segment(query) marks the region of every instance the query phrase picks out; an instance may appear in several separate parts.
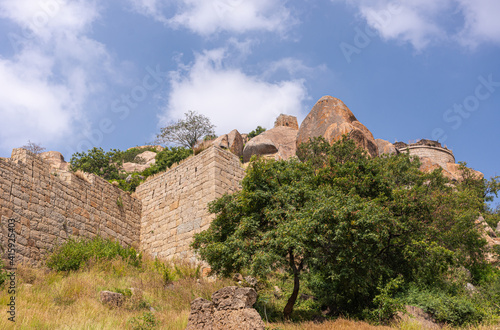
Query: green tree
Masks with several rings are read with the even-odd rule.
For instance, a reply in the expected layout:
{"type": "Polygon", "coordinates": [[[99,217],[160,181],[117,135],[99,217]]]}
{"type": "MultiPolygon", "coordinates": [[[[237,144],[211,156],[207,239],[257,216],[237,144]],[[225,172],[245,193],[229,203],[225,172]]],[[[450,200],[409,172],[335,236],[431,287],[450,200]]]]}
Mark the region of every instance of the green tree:
{"type": "Polygon", "coordinates": [[[73,154],[70,160],[71,168],[72,171],[82,170],[82,171],[95,174],[107,180],[116,179],[120,179],[118,166],[122,164],[114,164],[112,160],[116,153],[117,150],[106,152],[101,148],[94,147],[86,152],[82,152],[73,154]]]}
{"type": "Polygon", "coordinates": [[[156,142],[160,144],[174,143],[184,147],[192,149],[199,140],[205,136],[215,134],[214,130],[215,126],[211,123],[209,118],[193,111],[189,111],[185,114],[185,118],[177,121],[168,126],[161,128],[161,133],[157,135],[157,139],[156,142]]]}
{"type": "Polygon", "coordinates": [[[474,223],[483,205],[475,190],[465,185],[453,190],[439,170],[428,174],[419,172],[419,160],[406,154],[371,158],[346,137],[330,146],[325,140],[317,139],[300,147],[298,153],[301,160],[279,161],[258,160],[252,163],[242,184],[242,190],[232,195],[226,195],[210,204],[209,211],[217,215],[208,230],[196,235],[192,246],[202,259],[206,260],[216,272],[226,275],[244,268],[261,277],[277,269],[288,271],[292,276],[295,285],[283,312],[285,318],[289,318],[300,289],[301,279],[307,278],[308,284],[322,302],[338,312],[357,313],[368,307],[373,307],[373,300],[389,282],[400,276],[402,281],[410,282],[422,279],[423,284],[436,285],[451,268],[462,266],[472,267],[483,260],[485,240],[481,240],[474,223]]]}
{"type": "Polygon", "coordinates": [[[248,136],[249,140],[250,139],[266,131],[266,128],[260,127],[262,126],[257,126],[257,128],[249,133],[248,136]]]}

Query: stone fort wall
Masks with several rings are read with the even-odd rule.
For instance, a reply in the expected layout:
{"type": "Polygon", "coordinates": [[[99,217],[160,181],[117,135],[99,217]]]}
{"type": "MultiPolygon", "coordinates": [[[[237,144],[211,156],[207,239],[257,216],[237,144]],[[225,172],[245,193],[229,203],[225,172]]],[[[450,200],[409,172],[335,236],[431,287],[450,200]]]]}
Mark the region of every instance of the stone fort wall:
{"type": "Polygon", "coordinates": [[[411,155],[417,156],[421,158],[425,157],[429,158],[442,167],[446,169],[448,163],[455,163],[455,158],[453,152],[447,148],[443,148],[439,142],[435,141],[422,139],[418,143],[408,144],[402,142],[398,142],[394,144],[399,152],[405,152],[408,150],[411,155]]]}
{"type": "Polygon", "coordinates": [[[189,246],[192,241],[193,235],[207,229],[213,218],[208,212],[207,203],[220,197],[225,193],[233,193],[240,189],[240,183],[245,174],[238,157],[230,152],[217,147],[210,147],[198,155],[187,159],[178,166],[141,184],[135,191],[142,202],[141,243],[141,250],[148,254],[162,258],[181,258],[185,260],[196,261],[189,246]]]}
{"type": "Polygon", "coordinates": [[[60,171],[54,169],[40,158],[24,149],[14,149],[10,159],[0,158],[0,253],[5,259],[8,242],[8,219],[15,219],[16,248],[16,262],[39,263],[50,250],[70,237],[82,236],[89,237],[100,235],[106,238],[114,238],[124,245],[139,247],[141,205],[140,201],[101,178],[92,174],[83,174],[78,176],[70,172],[60,171]]]}

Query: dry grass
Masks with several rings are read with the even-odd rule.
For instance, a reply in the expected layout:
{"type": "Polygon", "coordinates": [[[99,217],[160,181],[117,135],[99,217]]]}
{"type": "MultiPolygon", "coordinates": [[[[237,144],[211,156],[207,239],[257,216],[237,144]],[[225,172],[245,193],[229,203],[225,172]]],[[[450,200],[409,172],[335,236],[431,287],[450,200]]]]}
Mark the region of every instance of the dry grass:
{"type": "MultiPolygon", "coordinates": [[[[17,269],[16,320],[15,326],[7,318],[5,312],[0,317],[0,329],[133,329],[132,322],[134,318],[140,318],[150,312],[150,306],[154,309],[152,313],[158,324],[158,329],[184,329],[187,324],[191,301],[197,297],[209,298],[214,291],[231,284],[226,280],[219,280],[212,283],[202,279],[190,278],[183,278],[165,286],[162,276],[155,269],[151,260],[146,260],[141,270],[135,268],[120,260],[115,260],[111,262],[95,263],[80,271],[67,273],[21,266],[17,269]],[[128,298],[121,308],[113,308],[102,305],[99,299],[99,292],[105,290],[115,291],[131,289],[136,293],[128,298]]],[[[0,290],[0,304],[5,307],[10,296],[4,285],[0,290]]],[[[184,269],[183,274],[191,273],[184,269]]]]}
{"type": "MultiPolygon", "coordinates": [[[[134,329],[134,320],[139,320],[146,315],[152,315],[157,323],[156,329],[185,329],[190,311],[190,302],[198,296],[209,300],[212,293],[225,286],[234,285],[232,281],[225,279],[210,281],[195,278],[196,271],[187,264],[177,264],[177,269],[171,265],[174,281],[165,285],[164,279],[151,260],[144,260],[142,268],[138,269],[117,258],[113,261],[89,263],[84,269],[74,272],[57,272],[42,268],[34,268],[27,266],[19,266],[17,270],[16,319],[15,325],[8,320],[5,312],[0,314],[0,329],[134,329]],[[102,305],[99,299],[99,292],[104,290],[117,291],[131,290],[133,293],[119,309],[102,305]]],[[[266,324],[267,329],[295,330],[302,329],[313,330],[318,329],[391,329],[388,327],[371,325],[367,323],[340,318],[336,320],[319,323],[310,322],[296,323],[272,323],[266,324]]],[[[393,328],[409,330],[421,329],[417,323],[408,322],[396,324],[393,328]]],[[[10,296],[5,285],[0,288],[0,305],[5,307],[10,296]]],[[[485,326],[476,328],[482,330],[498,329],[498,326],[485,326]]]]}

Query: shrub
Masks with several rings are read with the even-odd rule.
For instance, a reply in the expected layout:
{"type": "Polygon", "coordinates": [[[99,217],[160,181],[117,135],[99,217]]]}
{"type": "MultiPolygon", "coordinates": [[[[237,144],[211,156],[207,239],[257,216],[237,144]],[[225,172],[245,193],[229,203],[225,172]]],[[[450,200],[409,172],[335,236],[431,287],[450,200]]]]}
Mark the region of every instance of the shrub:
{"type": "Polygon", "coordinates": [[[8,278],[7,273],[4,268],[4,264],[1,258],[0,261],[0,287],[7,279],[8,278]]]}
{"type": "Polygon", "coordinates": [[[439,289],[428,289],[420,290],[414,286],[408,293],[407,304],[414,305],[421,307],[426,312],[430,313],[436,321],[457,326],[472,324],[478,324],[487,318],[488,314],[487,307],[484,302],[475,297],[471,297],[468,293],[464,292],[460,294],[452,295],[439,289]]]}
{"type": "Polygon", "coordinates": [[[157,151],[155,147],[150,147],[142,148],[134,147],[124,151],[113,149],[114,154],[112,157],[112,161],[119,164],[124,163],[130,162],[135,163],[144,163],[137,160],[136,159],[137,155],[138,155],[146,151],[151,151],[157,153],[157,151]]]}
{"type": "Polygon", "coordinates": [[[118,242],[96,236],[91,239],[70,239],[65,243],[58,247],[47,259],[47,266],[52,269],[59,271],[64,271],[77,270],[88,261],[91,259],[95,259],[99,260],[104,259],[110,260],[119,257],[138,268],[141,264],[142,255],[137,253],[135,249],[131,247],[127,248],[122,247],[118,242]]]}
{"type": "Polygon", "coordinates": [[[148,329],[152,329],[156,327],[159,324],[154,315],[150,312],[144,312],[142,316],[138,317],[134,317],[129,320],[129,323],[132,329],[137,330],[148,329]]]}
{"type": "Polygon", "coordinates": [[[248,135],[248,139],[250,139],[264,132],[265,130],[266,132],[266,128],[260,127],[262,126],[257,126],[257,128],[249,133],[248,135]]]}

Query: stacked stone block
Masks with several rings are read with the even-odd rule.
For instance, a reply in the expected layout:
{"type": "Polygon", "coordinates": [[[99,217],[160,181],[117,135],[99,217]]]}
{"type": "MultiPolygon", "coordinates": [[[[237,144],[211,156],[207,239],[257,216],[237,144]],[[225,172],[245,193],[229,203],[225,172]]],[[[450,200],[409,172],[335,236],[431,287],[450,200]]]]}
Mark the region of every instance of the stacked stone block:
{"type": "Polygon", "coordinates": [[[23,149],[14,149],[10,159],[0,158],[0,251],[4,258],[7,244],[7,227],[8,219],[15,219],[16,247],[16,261],[38,264],[47,253],[70,237],[92,237],[97,235],[118,240],[122,245],[139,247],[139,242],[141,207],[140,201],[101,178],[92,174],[82,174],[77,177],[74,173],[53,169],[39,157],[23,149]]]}
{"type": "Polygon", "coordinates": [[[240,183],[245,174],[238,157],[228,151],[214,146],[193,157],[186,160],[176,167],[147,181],[138,187],[136,191],[139,198],[142,202],[141,243],[141,250],[148,254],[169,260],[173,258],[196,261],[189,246],[192,241],[193,235],[207,229],[214,216],[208,213],[207,204],[226,193],[233,193],[240,189],[240,183]]]}

